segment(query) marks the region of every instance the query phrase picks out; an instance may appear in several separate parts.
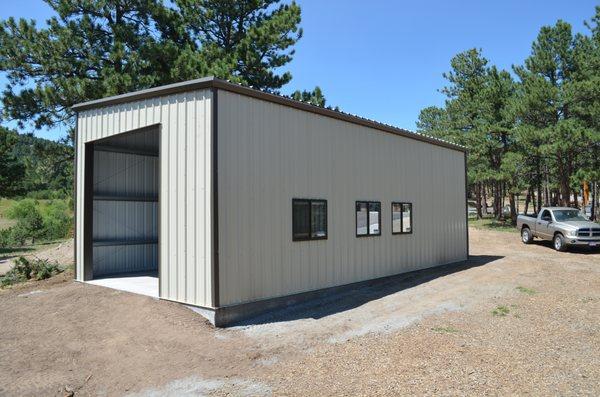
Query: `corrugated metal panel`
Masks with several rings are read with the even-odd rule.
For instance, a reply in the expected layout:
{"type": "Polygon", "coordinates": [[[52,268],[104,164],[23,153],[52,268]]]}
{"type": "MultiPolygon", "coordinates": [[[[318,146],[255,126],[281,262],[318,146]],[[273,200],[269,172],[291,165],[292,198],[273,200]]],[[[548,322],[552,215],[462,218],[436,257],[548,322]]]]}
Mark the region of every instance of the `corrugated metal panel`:
{"type": "Polygon", "coordinates": [[[101,276],[119,274],[126,272],[140,272],[156,270],[156,266],[158,262],[158,250],[156,244],[139,244],[141,245],[115,246],[102,246],[93,248],[94,262],[94,277],[101,276]]]}
{"type": "MultiPolygon", "coordinates": [[[[212,306],[211,269],[211,182],[211,111],[212,94],[210,90],[201,90],[94,109],[80,112],[78,119],[78,159],[77,212],[76,229],[79,236],[83,235],[83,166],[85,162],[84,143],[151,125],[160,124],[160,216],[160,292],[162,298],[204,306],[212,306]]],[[[83,278],[83,238],[77,238],[76,254],[79,279],[83,278]]],[[[134,181],[130,181],[122,186],[132,192],[146,189],[134,181]]],[[[134,255],[142,256],[140,260],[152,259],[147,250],[139,249],[134,255]]],[[[124,265],[116,255],[113,259],[114,267],[124,265]]],[[[95,229],[94,233],[101,233],[101,229],[95,229]]],[[[110,227],[110,222],[101,227],[110,227]]]]}
{"type": "Polygon", "coordinates": [[[219,171],[219,283],[221,304],[226,305],[285,295],[400,273],[466,259],[467,252],[465,206],[464,163],[463,153],[322,116],[220,90],[219,94],[218,147],[219,171]],[[319,198],[328,200],[328,240],[292,242],[292,198],[319,198]],[[355,200],[381,201],[382,205],[382,236],[355,238],[355,200]],[[413,233],[408,235],[391,235],[391,201],[413,202],[413,233]]]}
{"type": "Polygon", "coordinates": [[[128,197],[145,196],[158,196],[158,157],[142,156],[133,154],[96,151],[94,161],[94,194],[102,196],[124,196],[128,197]]]}
{"type": "Polygon", "coordinates": [[[142,201],[158,197],[159,147],[159,133],[157,128],[124,135],[117,135],[104,140],[95,146],[94,161],[93,190],[94,194],[92,239],[94,243],[93,254],[93,277],[120,273],[158,271],[158,202],[142,201]],[[127,150],[146,153],[144,155],[121,152],[127,150]],[[119,150],[114,152],[105,150],[119,150]]]}

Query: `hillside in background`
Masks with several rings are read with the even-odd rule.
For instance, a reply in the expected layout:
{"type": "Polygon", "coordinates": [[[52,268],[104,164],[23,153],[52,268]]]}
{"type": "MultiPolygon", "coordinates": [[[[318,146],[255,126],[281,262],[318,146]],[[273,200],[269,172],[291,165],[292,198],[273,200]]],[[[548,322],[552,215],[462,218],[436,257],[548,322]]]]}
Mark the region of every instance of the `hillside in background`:
{"type": "Polygon", "coordinates": [[[0,126],[0,197],[60,198],[69,196],[72,192],[73,182],[73,149],[71,145],[65,142],[56,142],[36,137],[31,134],[21,134],[0,126]]]}

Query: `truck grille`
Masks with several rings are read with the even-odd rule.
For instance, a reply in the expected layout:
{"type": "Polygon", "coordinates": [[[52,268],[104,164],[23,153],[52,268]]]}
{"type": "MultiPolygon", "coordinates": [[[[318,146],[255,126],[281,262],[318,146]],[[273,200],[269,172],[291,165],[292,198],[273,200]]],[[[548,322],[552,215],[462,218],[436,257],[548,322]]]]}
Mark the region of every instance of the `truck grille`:
{"type": "Polygon", "coordinates": [[[600,228],[584,228],[578,230],[577,235],[579,237],[600,237],[600,228]]]}

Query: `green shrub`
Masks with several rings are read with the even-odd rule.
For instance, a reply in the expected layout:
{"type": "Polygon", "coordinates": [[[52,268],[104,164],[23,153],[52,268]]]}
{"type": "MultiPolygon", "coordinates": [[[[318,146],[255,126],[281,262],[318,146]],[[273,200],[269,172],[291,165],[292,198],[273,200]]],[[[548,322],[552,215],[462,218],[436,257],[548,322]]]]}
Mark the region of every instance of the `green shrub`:
{"type": "Polygon", "coordinates": [[[15,245],[13,239],[12,228],[8,228],[6,229],[0,230],[0,248],[7,248],[11,247],[15,245]]]}
{"type": "Polygon", "coordinates": [[[36,260],[34,267],[34,275],[37,280],[41,280],[49,278],[53,276],[62,272],[64,270],[56,263],[52,263],[47,260],[36,260]]]}
{"type": "Polygon", "coordinates": [[[0,277],[0,287],[4,287],[18,283],[25,281],[26,281],[26,279],[15,272],[9,271],[2,277],[0,277]]]}
{"type": "Polygon", "coordinates": [[[39,203],[35,200],[31,199],[21,199],[23,200],[16,201],[8,208],[6,212],[6,216],[10,219],[14,219],[16,220],[25,218],[28,214],[34,211],[39,212],[38,207],[39,203]]]}
{"type": "Polygon", "coordinates": [[[35,244],[36,239],[43,237],[44,231],[44,221],[41,214],[37,208],[35,208],[23,218],[18,219],[17,224],[13,227],[20,233],[21,241],[25,242],[25,239],[30,238],[33,244],[35,244]]]}
{"type": "Polygon", "coordinates": [[[43,236],[45,239],[52,240],[68,237],[72,224],[72,219],[69,215],[67,203],[61,200],[58,200],[49,202],[44,210],[43,215],[43,236]]]}
{"type": "Polygon", "coordinates": [[[17,224],[0,234],[0,247],[9,247],[24,246],[29,240],[34,245],[37,239],[54,240],[69,237],[72,227],[72,217],[70,213],[68,204],[66,200],[60,199],[51,200],[43,204],[35,200],[29,199],[24,199],[14,203],[6,212],[7,217],[17,220],[17,224]]]}
{"type": "Polygon", "coordinates": [[[33,266],[31,262],[26,258],[21,256],[16,260],[14,265],[11,271],[15,273],[21,277],[25,279],[30,279],[33,271],[33,266]]]}
{"type": "Polygon", "coordinates": [[[64,271],[57,263],[53,263],[47,260],[35,259],[31,261],[24,257],[20,257],[16,260],[12,269],[8,271],[4,277],[0,278],[0,285],[3,287],[28,280],[32,279],[41,280],[49,278],[64,271]]]}
{"type": "Polygon", "coordinates": [[[27,199],[28,198],[39,200],[50,199],[62,199],[66,198],[67,195],[63,191],[57,190],[37,190],[39,191],[35,191],[29,192],[26,195],[27,199]]]}

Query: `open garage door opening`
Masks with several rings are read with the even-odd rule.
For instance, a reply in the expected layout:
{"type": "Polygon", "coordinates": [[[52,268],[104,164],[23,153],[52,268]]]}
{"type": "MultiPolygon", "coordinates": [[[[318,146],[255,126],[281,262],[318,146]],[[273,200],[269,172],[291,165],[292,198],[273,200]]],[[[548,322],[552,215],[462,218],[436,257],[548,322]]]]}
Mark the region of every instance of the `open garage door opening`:
{"type": "Polygon", "coordinates": [[[142,294],[158,297],[159,184],[159,125],[137,130],[86,143],[85,154],[86,166],[84,204],[84,264],[85,280],[91,283],[142,294]]]}

